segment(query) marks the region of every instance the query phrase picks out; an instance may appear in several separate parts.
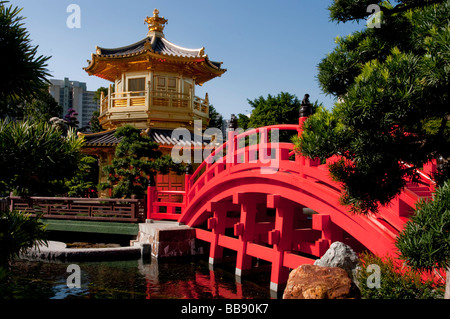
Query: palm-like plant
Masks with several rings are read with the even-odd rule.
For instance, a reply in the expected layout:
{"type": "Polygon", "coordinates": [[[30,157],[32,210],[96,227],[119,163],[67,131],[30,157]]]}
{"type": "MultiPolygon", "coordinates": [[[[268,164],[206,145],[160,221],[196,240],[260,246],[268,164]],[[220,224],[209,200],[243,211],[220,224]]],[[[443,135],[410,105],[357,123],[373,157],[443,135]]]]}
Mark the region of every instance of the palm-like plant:
{"type": "Polygon", "coordinates": [[[28,214],[16,211],[9,212],[1,211],[0,214],[0,268],[7,269],[12,260],[31,248],[47,244],[46,233],[46,226],[41,222],[39,218],[32,217],[28,214]]]}
{"type": "Polygon", "coordinates": [[[46,226],[41,222],[39,218],[33,217],[18,211],[0,211],[0,298],[15,296],[13,292],[17,289],[11,278],[10,274],[12,263],[16,258],[29,249],[41,245],[47,245],[46,230],[46,226]]]}
{"type": "Polygon", "coordinates": [[[18,195],[53,195],[62,189],[65,179],[71,179],[77,170],[81,154],[80,149],[83,144],[83,139],[78,138],[74,130],[69,130],[66,136],[58,127],[44,122],[34,123],[30,121],[20,121],[11,122],[4,120],[0,120],[0,165],[2,169],[0,177],[0,192],[8,193],[12,191],[18,195]]]}
{"type": "Polygon", "coordinates": [[[0,80],[0,117],[15,116],[18,109],[16,106],[26,100],[30,100],[49,85],[46,78],[51,75],[48,72],[46,63],[49,57],[41,56],[37,55],[37,46],[32,46],[29,34],[23,23],[24,18],[19,15],[22,9],[11,5],[7,7],[7,1],[0,1],[0,51],[2,55],[0,62],[2,73],[0,80]]]}

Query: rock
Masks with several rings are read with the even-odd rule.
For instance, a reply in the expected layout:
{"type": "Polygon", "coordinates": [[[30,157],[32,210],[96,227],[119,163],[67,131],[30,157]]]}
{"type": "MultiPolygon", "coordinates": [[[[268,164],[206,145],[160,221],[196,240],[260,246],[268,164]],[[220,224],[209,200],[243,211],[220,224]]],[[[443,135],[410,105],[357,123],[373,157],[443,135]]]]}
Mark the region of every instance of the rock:
{"type": "Polygon", "coordinates": [[[314,265],[325,267],[338,267],[344,269],[350,277],[355,281],[355,274],[359,263],[359,259],[355,252],[347,245],[341,242],[333,242],[329,248],[322,257],[314,262],[314,265]]]}
{"type": "Polygon", "coordinates": [[[360,298],[360,292],[349,276],[346,271],[338,267],[325,267],[305,264],[292,271],[289,276],[288,282],[283,295],[283,299],[351,299],[360,298]]]}

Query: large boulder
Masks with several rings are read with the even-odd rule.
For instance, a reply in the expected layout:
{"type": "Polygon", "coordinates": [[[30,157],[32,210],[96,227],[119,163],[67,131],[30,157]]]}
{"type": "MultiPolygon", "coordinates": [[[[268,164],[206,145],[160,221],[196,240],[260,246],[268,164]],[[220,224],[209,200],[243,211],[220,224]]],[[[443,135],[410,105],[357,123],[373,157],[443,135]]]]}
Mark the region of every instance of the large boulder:
{"type": "Polygon", "coordinates": [[[355,274],[359,263],[359,259],[357,255],[351,247],[341,242],[333,242],[329,248],[322,257],[314,262],[314,265],[325,267],[338,267],[344,269],[350,277],[355,281],[355,274]]]}
{"type": "Polygon", "coordinates": [[[338,267],[324,267],[313,265],[305,264],[292,271],[289,276],[288,282],[283,295],[283,299],[351,299],[360,298],[360,292],[349,276],[346,271],[338,267]]]}

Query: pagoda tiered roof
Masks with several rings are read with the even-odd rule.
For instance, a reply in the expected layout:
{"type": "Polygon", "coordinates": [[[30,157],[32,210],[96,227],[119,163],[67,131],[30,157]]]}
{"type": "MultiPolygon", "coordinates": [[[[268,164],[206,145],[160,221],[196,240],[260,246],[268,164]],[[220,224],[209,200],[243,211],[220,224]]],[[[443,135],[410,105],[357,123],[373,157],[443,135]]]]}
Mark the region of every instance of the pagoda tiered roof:
{"type": "MultiPolygon", "coordinates": [[[[133,44],[117,48],[108,48],[96,47],[96,53],[92,54],[92,59],[88,61],[89,65],[84,69],[90,75],[95,75],[99,77],[113,82],[121,76],[122,72],[137,70],[150,69],[148,70],[175,72],[195,78],[197,84],[201,85],[206,82],[217,76],[220,76],[227,71],[221,68],[222,62],[211,61],[204,51],[204,48],[194,49],[185,48],[174,44],[167,40],[162,32],[163,26],[157,25],[159,28],[155,29],[153,24],[149,24],[149,32],[145,38],[133,44]]],[[[155,16],[146,20],[157,19],[162,19],[154,12],[155,16]]]]}
{"type": "Polygon", "coordinates": [[[181,47],[174,44],[163,38],[153,35],[155,36],[149,36],[133,44],[123,47],[110,49],[106,48],[97,47],[97,55],[105,57],[124,57],[143,53],[148,50],[150,52],[177,57],[197,58],[203,56],[202,52],[203,48],[197,49],[190,49],[181,47]]]}

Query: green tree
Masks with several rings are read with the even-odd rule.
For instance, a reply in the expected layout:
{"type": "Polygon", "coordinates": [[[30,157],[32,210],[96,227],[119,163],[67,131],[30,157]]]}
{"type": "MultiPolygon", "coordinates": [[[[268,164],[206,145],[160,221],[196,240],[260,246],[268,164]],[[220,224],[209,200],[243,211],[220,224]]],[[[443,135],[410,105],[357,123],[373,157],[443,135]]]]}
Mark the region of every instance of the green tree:
{"type": "Polygon", "coordinates": [[[112,164],[104,167],[108,182],[100,185],[100,189],[112,189],[112,197],[119,198],[130,198],[134,195],[138,198],[144,198],[149,181],[149,177],[157,172],[167,173],[171,170],[178,172],[183,172],[183,167],[172,162],[170,155],[161,156],[162,154],[158,149],[158,143],[151,141],[150,137],[131,125],[125,125],[116,129],[115,136],[121,138],[121,142],[117,145],[114,158],[112,164]]]}
{"type": "MultiPolygon", "coordinates": [[[[254,128],[271,125],[282,124],[298,124],[299,112],[301,106],[301,102],[296,95],[285,92],[281,92],[276,96],[269,95],[265,98],[261,96],[259,98],[252,100],[247,100],[253,109],[250,116],[250,119],[247,125],[249,127],[254,128]]],[[[313,113],[320,105],[318,101],[316,101],[311,105],[313,113]]],[[[239,120],[246,115],[239,116],[239,120]]]]}
{"type": "Polygon", "coordinates": [[[298,122],[299,112],[301,101],[294,95],[284,92],[282,92],[276,96],[269,95],[265,98],[261,96],[259,98],[252,100],[247,100],[253,109],[249,120],[248,127],[255,128],[269,125],[282,124],[297,124],[298,122]]]}
{"type": "Polygon", "coordinates": [[[79,166],[77,171],[74,177],[70,180],[65,182],[65,184],[68,189],[68,197],[96,197],[98,180],[99,172],[98,159],[95,157],[87,155],[83,155],[79,162],[79,166]]]}
{"type": "MultiPolygon", "coordinates": [[[[445,160],[450,157],[449,75],[450,71],[448,42],[450,38],[449,18],[450,12],[450,1],[391,1],[336,0],[330,7],[331,19],[338,22],[357,21],[368,17],[367,8],[368,3],[380,5],[381,11],[381,28],[365,28],[346,37],[337,39],[337,47],[320,62],[318,79],[323,91],[339,99],[332,111],[325,110],[310,117],[305,123],[304,134],[296,143],[298,149],[306,156],[324,158],[339,154],[343,159],[329,167],[331,175],[338,181],[343,183],[342,203],[348,205],[352,211],[361,213],[376,212],[379,206],[389,203],[404,187],[407,179],[416,180],[418,170],[429,160],[442,156],[445,160]]],[[[449,178],[449,171],[441,170],[442,180],[449,178]]],[[[449,165],[443,165],[443,169],[448,169],[449,165]]]]}
{"type": "Polygon", "coordinates": [[[0,1],[0,50],[2,57],[0,60],[0,67],[2,71],[2,75],[0,78],[0,118],[15,117],[18,109],[16,106],[25,101],[30,101],[38,96],[39,92],[45,89],[48,84],[47,78],[49,75],[46,62],[50,57],[37,56],[37,46],[32,46],[29,34],[23,23],[24,18],[19,15],[22,9],[11,5],[7,6],[8,1],[0,1]]]}
{"type": "Polygon", "coordinates": [[[8,194],[11,190],[17,195],[52,195],[59,194],[64,188],[64,182],[75,174],[81,154],[80,149],[84,141],[78,138],[74,130],[70,130],[66,134],[57,127],[45,122],[15,121],[0,120],[0,165],[1,169],[0,180],[0,193],[8,194]]]}
{"type": "Polygon", "coordinates": [[[246,115],[242,113],[238,113],[237,118],[237,124],[238,128],[241,128],[245,130],[249,128],[249,123],[250,119],[249,116],[246,115]]]}
{"type": "Polygon", "coordinates": [[[223,116],[219,113],[217,111],[214,107],[213,105],[209,105],[209,116],[210,120],[208,126],[209,127],[214,127],[220,129],[218,130],[222,130],[222,128],[223,116]]]}
{"type": "Polygon", "coordinates": [[[400,234],[397,240],[397,246],[401,253],[401,257],[411,266],[416,269],[425,269],[429,270],[437,268],[447,269],[447,284],[445,297],[450,300],[450,180],[449,180],[436,190],[433,200],[419,202],[416,206],[415,212],[407,223],[404,229],[400,234]]]}
{"type": "Polygon", "coordinates": [[[91,132],[94,133],[100,132],[104,131],[104,130],[99,121],[99,115],[100,115],[99,111],[94,111],[90,121],[89,123],[90,129],[91,132]]]}
{"type": "Polygon", "coordinates": [[[95,92],[93,99],[96,102],[100,102],[101,96],[102,91],[105,97],[108,95],[108,88],[104,87],[99,87],[95,92]]]}
{"type": "Polygon", "coordinates": [[[48,122],[51,118],[56,117],[61,117],[63,112],[63,108],[56,101],[53,97],[48,91],[49,90],[44,90],[35,98],[30,102],[25,103],[23,111],[23,117],[32,119],[34,121],[39,121],[48,122]]]}
{"type": "MultiPolygon", "coordinates": [[[[239,115],[238,124],[248,125],[246,128],[256,128],[264,126],[280,124],[298,124],[299,112],[301,106],[301,102],[296,95],[284,92],[282,92],[275,96],[269,95],[265,98],[261,96],[259,98],[252,100],[248,100],[248,103],[253,107],[248,123],[244,116],[246,115],[239,115]]],[[[280,132],[280,141],[286,141],[296,134],[292,132],[280,132]]],[[[316,101],[311,105],[313,112],[319,107],[319,103],[316,101]]]]}

